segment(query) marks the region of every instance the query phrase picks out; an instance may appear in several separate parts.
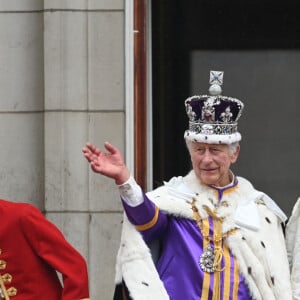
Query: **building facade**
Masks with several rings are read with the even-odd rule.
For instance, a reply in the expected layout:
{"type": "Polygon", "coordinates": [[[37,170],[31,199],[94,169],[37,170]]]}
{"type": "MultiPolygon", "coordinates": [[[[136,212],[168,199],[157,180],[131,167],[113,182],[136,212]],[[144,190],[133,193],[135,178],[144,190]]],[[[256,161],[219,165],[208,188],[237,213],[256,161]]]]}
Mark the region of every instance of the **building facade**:
{"type": "Polygon", "coordinates": [[[298,87],[300,11],[297,0],[279,1],[235,1],[230,5],[223,1],[198,1],[118,0],[0,0],[0,177],[0,198],[18,202],[27,202],[36,206],[62,230],[68,240],[78,249],[88,262],[91,299],[111,300],[114,288],[115,258],[119,245],[122,217],[122,208],[114,182],[92,172],[80,151],[88,140],[101,147],[106,140],[119,147],[138,182],[146,189],[160,184],[174,175],[184,175],[190,167],[183,138],[187,122],[183,100],[193,94],[206,93],[209,71],[216,68],[225,71],[224,90],[226,95],[239,98],[245,103],[246,109],[239,126],[243,135],[242,148],[236,173],[251,180],[257,188],[267,192],[289,214],[298,195],[299,137],[297,133],[298,115],[298,87]],[[153,107],[153,135],[151,117],[153,107]]]}
{"type": "MultiPolygon", "coordinates": [[[[89,270],[91,299],[111,299],[114,286],[115,257],[118,248],[122,214],[118,193],[112,181],[91,172],[81,150],[87,141],[91,141],[101,146],[106,139],[118,146],[124,153],[130,166],[130,139],[126,110],[131,104],[126,102],[132,91],[125,88],[126,81],[129,87],[131,80],[125,73],[126,65],[125,56],[129,55],[132,47],[131,28],[132,1],[116,0],[26,0],[22,1],[0,0],[0,96],[0,132],[2,144],[0,159],[1,178],[0,182],[1,198],[13,201],[32,203],[43,211],[47,217],[59,227],[68,239],[81,253],[87,259],[89,270]],[[128,36],[125,24],[129,26],[128,36]]],[[[127,58],[128,65],[132,58],[127,58]]]]}

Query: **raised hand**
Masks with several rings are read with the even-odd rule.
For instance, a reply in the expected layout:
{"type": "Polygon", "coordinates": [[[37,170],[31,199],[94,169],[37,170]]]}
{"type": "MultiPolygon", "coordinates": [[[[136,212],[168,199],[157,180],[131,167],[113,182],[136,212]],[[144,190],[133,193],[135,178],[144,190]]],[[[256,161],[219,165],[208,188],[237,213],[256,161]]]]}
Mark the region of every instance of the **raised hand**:
{"type": "Polygon", "coordinates": [[[123,158],[119,150],[108,142],[105,142],[104,145],[108,152],[104,152],[99,149],[92,144],[88,142],[82,150],[86,158],[89,162],[93,171],[99,173],[115,180],[117,184],[121,184],[128,180],[130,176],[130,173],[124,162],[123,158]]]}

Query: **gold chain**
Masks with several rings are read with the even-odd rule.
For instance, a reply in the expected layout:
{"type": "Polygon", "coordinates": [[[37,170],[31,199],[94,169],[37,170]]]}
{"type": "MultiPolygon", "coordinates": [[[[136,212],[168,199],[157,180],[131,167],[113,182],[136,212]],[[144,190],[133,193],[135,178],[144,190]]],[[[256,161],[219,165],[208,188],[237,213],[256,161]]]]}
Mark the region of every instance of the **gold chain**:
{"type": "Polygon", "coordinates": [[[215,226],[214,227],[214,233],[212,238],[209,234],[209,228],[205,228],[210,225],[207,221],[203,221],[195,204],[197,199],[193,199],[193,201],[187,203],[191,204],[193,213],[193,218],[196,222],[204,239],[208,242],[213,241],[214,245],[213,254],[213,269],[215,273],[215,277],[216,283],[214,287],[213,296],[213,300],[219,300],[221,291],[220,288],[220,273],[225,269],[225,265],[222,269],[221,265],[223,254],[223,248],[222,241],[230,235],[235,233],[239,229],[235,228],[230,230],[223,234],[222,231],[222,225],[224,218],[217,216],[217,211],[216,209],[212,211],[208,206],[204,205],[202,206],[209,216],[213,218],[215,226]],[[204,234],[205,231],[208,234],[204,234]]]}
{"type": "MultiPolygon", "coordinates": [[[[218,233],[214,235],[216,236],[214,237],[209,236],[211,235],[207,235],[203,234],[203,224],[202,219],[199,213],[198,209],[195,205],[196,200],[194,198],[192,202],[186,201],[192,206],[193,214],[193,218],[196,222],[202,234],[203,238],[204,238],[210,241],[218,242],[237,232],[239,230],[236,228],[230,229],[230,230],[223,234],[218,233]]],[[[211,216],[216,220],[221,223],[222,223],[224,218],[216,216],[216,208],[213,212],[208,206],[204,205],[203,206],[204,210],[211,216]]]]}
{"type": "Polygon", "coordinates": [[[210,231],[203,229],[203,222],[198,210],[195,204],[197,199],[193,199],[193,201],[187,203],[191,204],[193,212],[193,218],[196,222],[204,239],[210,242],[210,241],[214,242],[214,266],[216,271],[219,272],[223,271],[225,269],[220,267],[223,254],[222,241],[229,236],[237,232],[238,230],[237,228],[233,228],[225,233],[222,233],[222,223],[225,218],[219,217],[218,218],[216,209],[212,211],[207,205],[203,205],[204,210],[215,220],[215,231],[213,237],[208,234],[203,234],[210,231]]]}

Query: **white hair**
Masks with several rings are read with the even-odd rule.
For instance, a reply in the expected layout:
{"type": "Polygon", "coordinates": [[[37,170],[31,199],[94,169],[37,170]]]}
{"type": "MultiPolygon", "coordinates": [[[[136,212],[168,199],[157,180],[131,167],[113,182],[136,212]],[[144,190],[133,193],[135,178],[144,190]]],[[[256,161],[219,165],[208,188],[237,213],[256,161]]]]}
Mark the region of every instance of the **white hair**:
{"type": "Polygon", "coordinates": [[[236,152],[239,145],[239,142],[236,142],[229,144],[229,150],[231,155],[232,155],[236,152]]]}
{"type": "MultiPolygon", "coordinates": [[[[236,152],[239,145],[239,142],[235,142],[230,144],[225,144],[229,146],[229,151],[230,155],[232,155],[236,152]]],[[[194,142],[190,140],[186,139],[185,138],[187,148],[189,151],[189,153],[191,149],[191,145],[194,143],[200,143],[198,142],[194,142]]]]}

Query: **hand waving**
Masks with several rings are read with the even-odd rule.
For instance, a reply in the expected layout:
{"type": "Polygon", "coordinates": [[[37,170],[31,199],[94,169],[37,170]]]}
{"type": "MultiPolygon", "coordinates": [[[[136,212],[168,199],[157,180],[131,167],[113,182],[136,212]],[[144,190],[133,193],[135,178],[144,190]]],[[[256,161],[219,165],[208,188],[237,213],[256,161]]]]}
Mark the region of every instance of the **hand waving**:
{"type": "Polygon", "coordinates": [[[119,150],[108,142],[105,142],[104,145],[107,151],[109,151],[105,153],[92,144],[88,142],[82,150],[84,155],[89,162],[93,171],[99,173],[115,180],[117,184],[121,184],[128,180],[130,176],[130,173],[125,164],[122,156],[119,150]]]}

